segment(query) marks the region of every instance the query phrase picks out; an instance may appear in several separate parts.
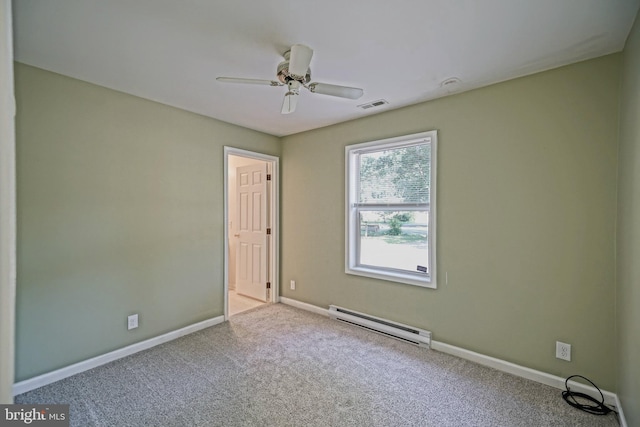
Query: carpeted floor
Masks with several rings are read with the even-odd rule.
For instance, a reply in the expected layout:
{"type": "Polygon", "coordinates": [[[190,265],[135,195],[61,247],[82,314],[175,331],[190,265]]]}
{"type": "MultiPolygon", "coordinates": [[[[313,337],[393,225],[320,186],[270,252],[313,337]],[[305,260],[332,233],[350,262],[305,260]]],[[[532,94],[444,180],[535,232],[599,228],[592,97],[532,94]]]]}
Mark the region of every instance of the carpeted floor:
{"type": "Polygon", "coordinates": [[[16,397],[16,403],[70,403],[72,426],[434,426],[618,426],[615,415],[603,416],[588,415],[568,406],[561,398],[559,390],[493,370],[449,355],[421,348],[281,304],[273,304],[238,314],[229,321],[16,397]]]}

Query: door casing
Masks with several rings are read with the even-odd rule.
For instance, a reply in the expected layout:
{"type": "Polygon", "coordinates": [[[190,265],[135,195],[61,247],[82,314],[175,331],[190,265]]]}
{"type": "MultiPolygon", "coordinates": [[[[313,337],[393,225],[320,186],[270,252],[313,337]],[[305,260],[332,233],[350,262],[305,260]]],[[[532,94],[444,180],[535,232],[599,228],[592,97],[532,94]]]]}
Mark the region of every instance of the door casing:
{"type": "Polygon", "coordinates": [[[269,244],[270,259],[269,260],[269,275],[268,280],[271,284],[270,293],[268,301],[274,303],[279,301],[279,219],[279,158],[271,155],[225,146],[224,151],[224,249],[224,316],[225,320],[229,319],[228,297],[229,285],[229,255],[228,251],[229,241],[229,156],[236,156],[249,158],[264,161],[270,164],[271,178],[271,187],[269,207],[269,216],[271,219],[271,236],[269,244]]]}

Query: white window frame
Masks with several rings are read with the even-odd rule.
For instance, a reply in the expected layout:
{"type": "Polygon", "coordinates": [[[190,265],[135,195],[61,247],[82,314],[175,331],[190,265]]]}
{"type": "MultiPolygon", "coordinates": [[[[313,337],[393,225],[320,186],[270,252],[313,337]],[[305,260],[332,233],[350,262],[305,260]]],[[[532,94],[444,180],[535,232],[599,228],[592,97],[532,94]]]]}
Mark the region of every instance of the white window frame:
{"type": "MultiPolygon", "coordinates": [[[[424,287],[431,288],[437,288],[436,277],[436,197],[437,185],[436,181],[437,173],[437,130],[362,143],[345,146],[346,182],[345,196],[346,218],[345,230],[346,236],[346,262],[345,273],[424,287]],[[359,168],[358,159],[359,154],[364,153],[404,147],[417,144],[422,142],[429,142],[431,150],[430,160],[431,164],[430,177],[429,222],[428,226],[429,234],[428,246],[429,260],[429,274],[416,273],[407,271],[401,271],[384,267],[377,267],[358,265],[359,253],[360,231],[358,203],[358,192],[359,168]]],[[[378,205],[382,210],[405,210],[400,205],[392,204],[378,205]]]]}

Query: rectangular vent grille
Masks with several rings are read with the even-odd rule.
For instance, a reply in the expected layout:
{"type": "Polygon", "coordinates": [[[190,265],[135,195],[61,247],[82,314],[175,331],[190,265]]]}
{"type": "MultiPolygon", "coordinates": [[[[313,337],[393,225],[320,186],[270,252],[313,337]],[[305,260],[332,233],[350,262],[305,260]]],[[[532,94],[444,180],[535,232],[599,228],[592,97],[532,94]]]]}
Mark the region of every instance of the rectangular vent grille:
{"type": "Polygon", "coordinates": [[[419,346],[429,348],[431,339],[431,332],[373,316],[366,314],[357,312],[330,304],[329,313],[330,318],[357,326],[390,337],[419,346]]]}
{"type": "Polygon", "coordinates": [[[374,101],[369,103],[358,105],[358,107],[364,110],[377,107],[388,104],[388,101],[387,101],[383,99],[379,99],[381,100],[374,101]]]}

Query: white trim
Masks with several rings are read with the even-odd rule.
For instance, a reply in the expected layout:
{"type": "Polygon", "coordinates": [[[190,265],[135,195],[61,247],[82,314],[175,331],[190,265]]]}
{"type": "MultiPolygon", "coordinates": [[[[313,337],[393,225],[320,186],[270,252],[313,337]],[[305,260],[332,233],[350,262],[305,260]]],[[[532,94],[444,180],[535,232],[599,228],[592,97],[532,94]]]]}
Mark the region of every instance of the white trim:
{"type": "MultiPolygon", "coordinates": [[[[433,350],[438,351],[452,355],[511,374],[540,383],[559,389],[565,390],[565,378],[543,372],[512,363],[504,360],[488,356],[458,347],[438,341],[432,341],[431,345],[433,350]]],[[[599,394],[595,388],[573,381],[569,381],[569,385],[572,390],[592,395],[599,398],[599,394]]],[[[606,403],[617,407],[616,394],[608,391],[602,390],[606,403]]]]}
{"type": "Polygon", "coordinates": [[[15,323],[16,267],[16,186],[15,163],[15,116],[16,106],[14,94],[12,23],[11,0],[0,0],[0,7],[0,53],[0,403],[5,404],[13,403],[12,386],[14,378],[15,323]]]}
{"type": "Polygon", "coordinates": [[[285,297],[281,297],[279,302],[290,306],[308,311],[328,317],[329,317],[329,310],[313,305],[296,300],[285,297]]]}
{"type": "Polygon", "coordinates": [[[396,282],[429,288],[434,288],[436,287],[425,278],[417,277],[414,275],[398,271],[387,270],[362,267],[351,267],[345,271],[345,273],[355,275],[377,279],[396,282]]]}
{"type": "MultiPolygon", "coordinates": [[[[565,380],[564,378],[495,358],[441,342],[432,340],[431,343],[431,349],[445,353],[486,366],[520,377],[550,386],[561,390],[565,390],[565,380]]],[[[282,303],[305,310],[328,316],[328,310],[322,308],[314,305],[283,297],[280,298],[282,303]]],[[[612,392],[602,390],[606,404],[615,406],[619,414],[619,417],[622,427],[626,427],[626,422],[622,411],[622,407],[617,395],[612,392]]],[[[578,382],[570,381],[569,384],[572,390],[600,397],[596,389],[578,382]]]]}
{"type": "Polygon", "coordinates": [[[438,191],[437,178],[438,152],[439,138],[436,130],[434,130],[431,140],[431,147],[430,182],[430,195],[429,224],[428,229],[429,237],[430,269],[430,287],[437,288],[438,279],[437,278],[437,230],[438,226],[437,219],[437,195],[438,191]]]}
{"type": "Polygon", "coordinates": [[[616,409],[618,413],[618,418],[621,427],[628,427],[628,425],[624,416],[622,405],[619,399],[618,395],[616,395],[615,398],[616,404],[615,402],[616,409]]]}
{"type": "Polygon", "coordinates": [[[271,191],[270,212],[271,224],[270,263],[269,267],[271,287],[271,302],[276,303],[279,299],[279,234],[280,218],[279,181],[279,157],[232,147],[228,146],[224,146],[223,150],[224,154],[224,178],[223,182],[224,202],[224,287],[224,319],[229,320],[228,298],[229,286],[229,269],[228,248],[229,230],[228,205],[229,201],[228,186],[228,177],[229,173],[228,168],[228,159],[230,155],[254,159],[264,161],[270,164],[271,182],[271,191]]]}
{"type": "MultiPolygon", "coordinates": [[[[424,132],[345,146],[345,273],[418,286],[433,289],[437,288],[436,220],[437,182],[437,152],[438,138],[437,129],[424,132]],[[360,228],[357,213],[359,209],[373,204],[361,204],[357,202],[359,166],[357,160],[359,154],[372,152],[421,144],[429,141],[431,153],[430,158],[430,199],[426,209],[429,213],[429,220],[428,261],[429,275],[424,275],[417,272],[396,270],[385,267],[358,265],[360,239],[357,238],[360,228]]],[[[398,203],[387,204],[380,210],[413,210],[417,205],[407,205],[403,208],[398,203]]]]}
{"type": "Polygon", "coordinates": [[[45,374],[13,384],[13,396],[21,394],[52,383],[71,376],[94,368],[153,347],[209,327],[222,323],[224,320],[224,316],[218,316],[167,333],[159,336],[124,347],[99,356],[94,357],[45,374]]]}

